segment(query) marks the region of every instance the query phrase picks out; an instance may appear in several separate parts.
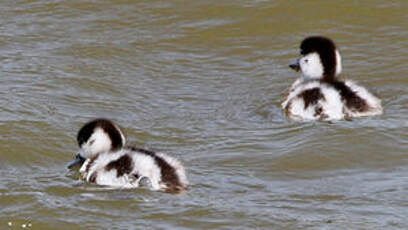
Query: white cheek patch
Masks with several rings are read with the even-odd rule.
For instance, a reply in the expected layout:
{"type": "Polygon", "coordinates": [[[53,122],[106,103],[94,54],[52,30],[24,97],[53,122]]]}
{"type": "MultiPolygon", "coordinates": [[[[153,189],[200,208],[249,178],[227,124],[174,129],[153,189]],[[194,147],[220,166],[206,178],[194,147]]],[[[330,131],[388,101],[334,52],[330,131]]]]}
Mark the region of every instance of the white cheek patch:
{"type": "Polygon", "coordinates": [[[99,153],[109,151],[111,148],[111,140],[108,135],[109,134],[105,133],[102,129],[97,129],[91,137],[90,140],[93,140],[93,144],[92,142],[91,147],[93,153],[99,153]]]}
{"type": "Polygon", "coordinates": [[[315,52],[316,53],[311,53],[305,56],[300,59],[300,65],[303,77],[307,79],[320,79],[323,77],[324,69],[319,55],[315,52]]]}
{"type": "Polygon", "coordinates": [[[85,144],[83,144],[81,148],[81,152],[85,158],[90,158],[96,155],[96,154],[109,151],[111,148],[111,141],[108,135],[103,130],[99,128],[94,131],[94,132],[85,144]]]}

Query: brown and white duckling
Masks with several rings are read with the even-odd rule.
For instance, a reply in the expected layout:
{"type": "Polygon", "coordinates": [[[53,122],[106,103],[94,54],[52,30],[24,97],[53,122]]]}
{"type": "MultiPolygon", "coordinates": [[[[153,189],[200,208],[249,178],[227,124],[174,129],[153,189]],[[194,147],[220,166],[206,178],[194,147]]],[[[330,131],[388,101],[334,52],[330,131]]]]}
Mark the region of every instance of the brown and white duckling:
{"type": "Polygon", "coordinates": [[[77,140],[80,150],[75,159],[67,168],[72,168],[81,163],[82,165],[79,171],[82,179],[88,182],[102,185],[125,188],[134,188],[144,186],[148,186],[152,190],[157,190],[169,192],[181,192],[187,188],[188,182],[183,165],[177,160],[165,154],[130,146],[125,146],[126,139],[123,133],[118,126],[109,120],[103,119],[96,119],[85,124],[79,131],[77,136],[77,140]]]}
{"type": "Polygon", "coordinates": [[[347,118],[378,115],[382,114],[383,110],[381,104],[381,100],[372,94],[366,89],[349,80],[342,80],[337,78],[342,70],[341,56],[332,40],[328,38],[319,36],[312,36],[303,40],[300,47],[300,57],[293,63],[289,67],[302,73],[301,77],[292,84],[288,96],[281,105],[288,117],[295,120],[338,120],[347,118]]]}

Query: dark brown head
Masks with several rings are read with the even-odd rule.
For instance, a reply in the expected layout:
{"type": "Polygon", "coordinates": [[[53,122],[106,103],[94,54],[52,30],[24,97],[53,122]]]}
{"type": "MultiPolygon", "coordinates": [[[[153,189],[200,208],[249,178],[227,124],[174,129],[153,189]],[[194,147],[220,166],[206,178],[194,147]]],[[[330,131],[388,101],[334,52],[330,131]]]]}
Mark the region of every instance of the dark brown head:
{"type": "Polygon", "coordinates": [[[319,36],[314,36],[306,38],[302,42],[300,48],[300,57],[295,62],[288,66],[297,71],[302,70],[302,76],[307,79],[318,79],[333,80],[337,75],[341,73],[342,67],[341,61],[341,57],[335,45],[331,39],[325,37],[319,36]]]}
{"type": "MultiPolygon", "coordinates": [[[[125,144],[126,140],[122,132],[117,125],[115,125],[112,121],[105,119],[97,119],[89,122],[84,125],[79,131],[77,135],[77,140],[80,150],[76,157],[76,161],[82,161],[85,159],[94,157],[100,153],[116,151],[121,149],[125,144]]],[[[74,162],[67,167],[74,167],[74,162]]]]}

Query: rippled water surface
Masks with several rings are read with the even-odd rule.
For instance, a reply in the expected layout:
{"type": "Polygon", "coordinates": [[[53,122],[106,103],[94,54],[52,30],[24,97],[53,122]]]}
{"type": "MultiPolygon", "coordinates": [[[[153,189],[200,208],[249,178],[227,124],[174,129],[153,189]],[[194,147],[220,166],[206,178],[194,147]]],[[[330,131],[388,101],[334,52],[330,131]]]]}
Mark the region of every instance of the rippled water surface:
{"type": "Polygon", "coordinates": [[[408,132],[408,2],[404,0],[363,1],[245,1],[169,1],[20,0],[0,2],[0,229],[192,229],[408,229],[408,159],[407,154],[408,132]],[[113,190],[80,182],[65,167],[77,150],[75,139],[76,133],[83,123],[95,117],[113,118],[124,130],[130,141],[151,149],[162,150],[180,159],[186,166],[191,186],[187,193],[178,195],[142,190],[113,190]],[[299,43],[307,35],[323,34],[334,39],[343,55],[343,77],[356,80],[383,99],[385,114],[376,117],[329,123],[320,122],[300,123],[287,120],[280,109],[283,94],[298,75],[286,66],[297,55],[299,43]]]}

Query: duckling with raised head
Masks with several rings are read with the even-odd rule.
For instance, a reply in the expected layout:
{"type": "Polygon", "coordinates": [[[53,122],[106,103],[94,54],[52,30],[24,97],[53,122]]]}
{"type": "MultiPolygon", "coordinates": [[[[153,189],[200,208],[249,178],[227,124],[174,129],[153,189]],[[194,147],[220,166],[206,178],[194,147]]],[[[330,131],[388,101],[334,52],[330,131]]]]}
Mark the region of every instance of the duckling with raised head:
{"type": "Polygon", "coordinates": [[[300,56],[297,60],[288,66],[297,71],[301,71],[301,77],[294,82],[290,89],[287,97],[281,105],[288,117],[295,120],[338,120],[347,118],[378,115],[383,112],[380,100],[363,87],[350,80],[343,80],[336,78],[342,71],[342,60],[340,54],[332,40],[328,38],[320,36],[312,36],[303,40],[300,46],[300,56]]]}

